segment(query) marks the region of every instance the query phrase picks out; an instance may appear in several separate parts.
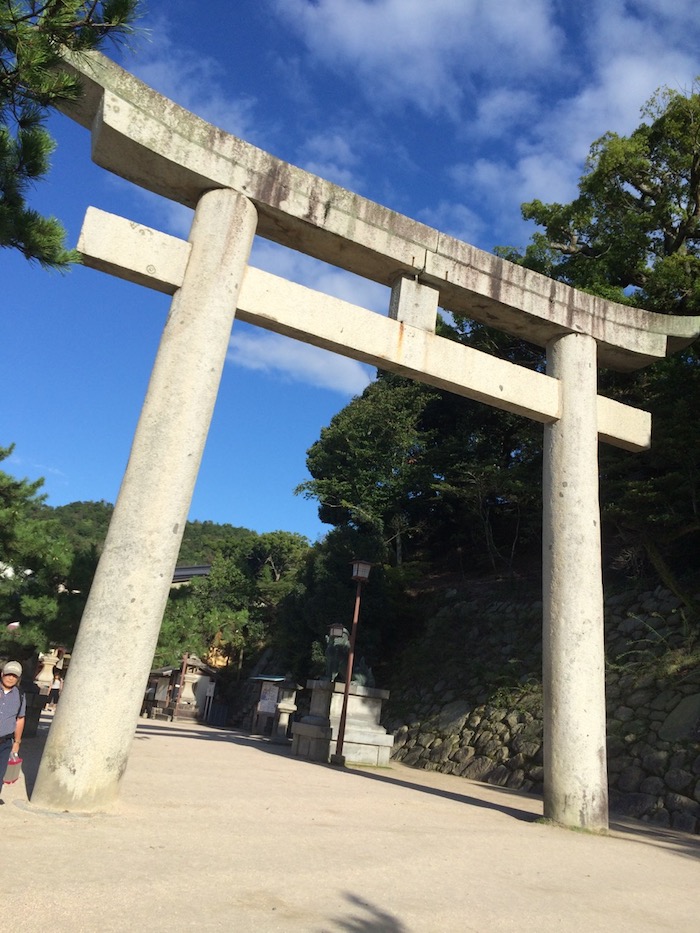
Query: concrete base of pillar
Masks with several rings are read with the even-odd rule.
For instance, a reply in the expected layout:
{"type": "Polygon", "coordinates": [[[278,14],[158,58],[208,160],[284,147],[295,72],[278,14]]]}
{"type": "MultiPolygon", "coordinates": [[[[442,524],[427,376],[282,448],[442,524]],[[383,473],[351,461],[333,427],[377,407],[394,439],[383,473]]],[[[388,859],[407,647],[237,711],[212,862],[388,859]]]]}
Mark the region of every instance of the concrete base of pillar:
{"type": "MultiPolygon", "coordinates": [[[[383,702],[390,696],[388,691],[351,684],[349,693],[345,733],[343,744],[343,757],[348,764],[358,764],[374,766],[388,766],[394,739],[379,723],[383,702]]],[[[336,751],[336,743],[344,693],[344,684],[325,681],[309,681],[306,686],[313,691],[310,713],[299,722],[292,725],[292,755],[309,760],[328,763],[336,751]]]]}

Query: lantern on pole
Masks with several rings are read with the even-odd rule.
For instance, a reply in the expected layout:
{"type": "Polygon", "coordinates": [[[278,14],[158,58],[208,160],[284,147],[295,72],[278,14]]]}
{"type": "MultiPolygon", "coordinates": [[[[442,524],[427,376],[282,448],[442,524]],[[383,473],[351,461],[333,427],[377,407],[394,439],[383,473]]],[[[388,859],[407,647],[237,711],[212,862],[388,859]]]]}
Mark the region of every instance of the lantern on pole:
{"type": "Polygon", "coordinates": [[[330,757],[331,764],[344,766],[345,762],[343,750],[350,685],[353,671],[355,646],[358,625],[362,587],[368,580],[372,564],[373,563],[355,558],[352,562],[352,578],[357,584],[346,672],[343,699],[336,743],[336,752],[330,757]]]}

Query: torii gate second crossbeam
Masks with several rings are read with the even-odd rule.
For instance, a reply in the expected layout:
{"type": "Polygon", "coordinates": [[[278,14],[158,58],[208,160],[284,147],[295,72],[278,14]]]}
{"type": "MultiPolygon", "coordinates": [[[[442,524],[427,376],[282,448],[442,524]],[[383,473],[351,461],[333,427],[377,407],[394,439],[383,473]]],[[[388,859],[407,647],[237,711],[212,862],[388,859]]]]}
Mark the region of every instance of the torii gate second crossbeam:
{"type": "Polygon", "coordinates": [[[635,451],[650,444],[650,416],[597,395],[597,364],[632,370],[689,343],[700,331],[700,319],[667,317],[604,302],[491,256],[291,166],[219,130],[157,94],[101,55],[82,56],[77,65],[88,87],[83,104],[70,114],[93,130],[93,156],[99,164],[149,189],[196,208],[188,242],[90,209],[78,244],[88,264],[173,296],[130,457],[72,657],[71,672],[48,739],[31,804],[59,810],[102,810],[115,798],[128,757],[224,363],[234,316],[531,418],[545,424],[543,626],[545,709],[545,817],[567,825],[599,829],[607,827],[603,621],[597,455],[598,439],[635,451]],[[393,287],[389,318],[295,285],[247,266],[255,233],[393,287]],[[434,332],[438,304],[547,347],[547,375],[532,372],[440,338],[434,332]],[[129,667],[97,704],[99,669],[117,657],[130,657],[129,667]]]}

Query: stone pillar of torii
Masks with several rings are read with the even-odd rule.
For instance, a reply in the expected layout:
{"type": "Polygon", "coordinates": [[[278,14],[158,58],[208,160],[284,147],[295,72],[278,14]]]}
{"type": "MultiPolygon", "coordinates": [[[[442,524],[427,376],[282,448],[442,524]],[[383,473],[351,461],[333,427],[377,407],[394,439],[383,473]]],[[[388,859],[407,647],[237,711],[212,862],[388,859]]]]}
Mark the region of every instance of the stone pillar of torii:
{"type": "Polygon", "coordinates": [[[67,114],[91,130],[94,162],[142,187],[196,209],[188,242],[90,207],[78,245],[87,265],[173,296],[125,474],[71,660],[70,673],[49,734],[32,798],[32,807],[89,813],[107,808],[116,798],[137,722],[235,318],[544,423],[543,637],[545,817],[561,824],[598,830],[608,826],[601,553],[597,447],[599,440],[636,452],[650,446],[651,415],[597,395],[597,367],[631,371],[688,345],[700,332],[700,319],[659,315],[590,296],[479,250],[282,161],[215,127],[161,96],[99,53],[74,60],[86,94],[67,114]],[[248,266],[249,251],[256,234],[392,288],[388,318],[248,266]],[[435,335],[438,306],[547,347],[547,374],[530,371],[435,335]],[[105,664],[115,672],[107,692],[101,682],[105,664]],[[129,659],[114,670],[113,658],[129,659]]]}

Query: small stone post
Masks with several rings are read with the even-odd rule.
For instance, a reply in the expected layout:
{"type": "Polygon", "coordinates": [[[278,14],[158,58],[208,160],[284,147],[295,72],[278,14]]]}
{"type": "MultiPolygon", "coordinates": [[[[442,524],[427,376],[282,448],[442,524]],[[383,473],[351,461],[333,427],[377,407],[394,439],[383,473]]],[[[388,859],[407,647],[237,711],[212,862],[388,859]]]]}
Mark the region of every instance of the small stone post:
{"type": "Polygon", "coordinates": [[[83,616],[60,703],[48,737],[31,803],[42,808],[87,812],[103,809],[117,797],[120,779],[124,773],[141,706],[227,352],[240,289],[256,229],[257,213],[249,200],[231,189],[212,189],[199,200],[190,236],[191,252],[182,286],[174,295],[103,552],[83,616]]]}
{"type": "Polygon", "coordinates": [[[561,418],[544,429],[543,525],[544,781],[544,816],[563,825],[598,830],[608,827],[608,802],[606,758],[603,597],[601,575],[601,537],[598,487],[597,378],[596,341],[589,335],[573,333],[552,340],[547,348],[548,360],[547,373],[561,381],[561,418]]]}

